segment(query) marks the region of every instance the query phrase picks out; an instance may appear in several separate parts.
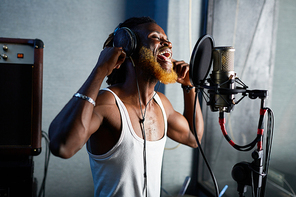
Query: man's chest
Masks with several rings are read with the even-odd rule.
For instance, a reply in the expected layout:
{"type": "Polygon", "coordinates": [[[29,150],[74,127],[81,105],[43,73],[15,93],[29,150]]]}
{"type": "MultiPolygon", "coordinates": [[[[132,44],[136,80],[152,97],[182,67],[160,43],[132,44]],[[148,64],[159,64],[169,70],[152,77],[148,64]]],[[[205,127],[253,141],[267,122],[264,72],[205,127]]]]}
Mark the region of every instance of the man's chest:
{"type": "Polygon", "coordinates": [[[156,141],[162,138],[164,135],[165,126],[163,114],[161,109],[158,104],[154,103],[153,105],[149,106],[145,109],[144,107],[141,111],[141,109],[131,105],[126,105],[126,109],[127,109],[132,126],[136,134],[141,138],[143,138],[143,132],[145,132],[146,138],[146,140],[151,141],[156,141]]]}

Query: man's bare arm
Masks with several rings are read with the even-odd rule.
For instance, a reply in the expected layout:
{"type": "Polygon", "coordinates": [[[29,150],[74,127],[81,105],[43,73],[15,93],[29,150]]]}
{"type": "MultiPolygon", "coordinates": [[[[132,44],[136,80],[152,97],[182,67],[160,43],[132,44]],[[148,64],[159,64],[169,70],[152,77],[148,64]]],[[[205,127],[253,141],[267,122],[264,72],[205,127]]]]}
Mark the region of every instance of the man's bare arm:
{"type": "MultiPolygon", "coordinates": [[[[184,101],[184,111],[183,116],[174,110],[171,105],[167,105],[169,110],[168,122],[170,130],[168,130],[168,136],[174,140],[192,147],[198,147],[193,133],[194,128],[193,127],[193,116],[195,110],[195,125],[197,135],[200,142],[203,135],[204,127],[203,117],[200,106],[197,97],[197,102],[196,109],[194,110],[195,95],[196,95],[195,89],[194,87],[189,90],[183,89],[184,101]]],[[[183,61],[179,61],[173,60],[174,66],[175,64],[175,69],[178,75],[178,82],[184,86],[192,86],[189,79],[189,68],[188,64],[183,61]]]]}
{"type": "MultiPolygon", "coordinates": [[[[168,98],[163,98],[164,104],[168,118],[168,129],[167,133],[168,137],[169,137],[175,141],[191,147],[195,148],[198,146],[195,138],[193,134],[193,114],[192,109],[188,109],[184,110],[184,115],[180,114],[180,113],[175,111],[172,106],[167,99],[168,98]]],[[[200,112],[200,115],[198,115],[199,112],[197,111],[196,123],[196,127],[199,140],[201,140],[203,133],[203,119],[200,112]]],[[[189,107],[189,105],[186,106],[189,107]]]]}
{"type": "MultiPolygon", "coordinates": [[[[81,149],[91,135],[93,133],[98,129],[104,117],[99,113],[94,113],[94,105],[86,100],[76,97],[72,97],[70,100],[52,122],[49,128],[50,148],[54,155],[64,158],[71,158],[77,151],[81,149]]],[[[119,48],[114,47],[112,48],[106,47],[101,53],[98,62],[90,75],[78,92],[91,98],[97,102],[99,90],[105,77],[111,73],[114,68],[118,68],[123,62],[125,59],[125,53],[119,48]]]]}

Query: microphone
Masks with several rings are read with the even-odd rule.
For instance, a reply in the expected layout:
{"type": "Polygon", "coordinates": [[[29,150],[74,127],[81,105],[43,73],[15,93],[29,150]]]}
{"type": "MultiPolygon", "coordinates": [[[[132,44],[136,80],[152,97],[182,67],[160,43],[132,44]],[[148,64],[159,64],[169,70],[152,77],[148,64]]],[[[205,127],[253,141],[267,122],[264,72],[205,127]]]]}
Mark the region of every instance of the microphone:
{"type": "Polygon", "coordinates": [[[247,87],[240,79],[236,77],[236,73],[234,71],[234,47],[214,47],[214,39],[209,35],[203,35],[197,42],[193,50],[190,61],[189,68],[189,77],[191,84],[200,89],[204,92],[203,89],[207,89],[209,94],[207,103],[210,107],[211,111],[229,112],[233,109],[234,105],[239,103],[246,95],[249,92],[252,97],[256,98],[261,95],[254,92],[247,91],[247,87]],[[234,103],[235,96],[234,95],[242,92],[243,97],[234,103]],[[209,79],[207,76],[211,69],[212,61],[213,63],[213,68],[209,79]],[[236,87],[237,82],[240,86],[236,87]]]}
{"type": "Polygon", "coordinates": [[[211,111],[230,112],[233,108],[235,104],[234,101],[234,93],[236,91],[232,91],[236,88],[235,82],[236,74],[234,71],[234,51],[235,51],[234,47],[214,47],[212,51],[213,65],[213,69],[210,75],[210,81],[210,86],[215,87],[209,90],[210,98],[208,105],[210,105],[211,111]]]}

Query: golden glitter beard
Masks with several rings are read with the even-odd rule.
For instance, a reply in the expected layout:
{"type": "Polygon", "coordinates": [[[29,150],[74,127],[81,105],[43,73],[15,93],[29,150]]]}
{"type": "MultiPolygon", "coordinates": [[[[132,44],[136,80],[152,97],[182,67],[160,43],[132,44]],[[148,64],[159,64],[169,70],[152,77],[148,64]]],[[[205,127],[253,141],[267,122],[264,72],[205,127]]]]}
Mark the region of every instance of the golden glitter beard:
{"type": "Polygon", "coordinates": [[[160,64],[156,61],[154,56],[153,55],[152,51],[147,48],[143,46],[142,46],[139,52],[140,57],[139,60],[140,65],[143,70],[147,72],[148,76],[150,74],[160,81],[160,82],[164,84],[175,83],[177,80],[177,73],[172,69],[171,71],[167,71],[162,68],[160,64]]]}

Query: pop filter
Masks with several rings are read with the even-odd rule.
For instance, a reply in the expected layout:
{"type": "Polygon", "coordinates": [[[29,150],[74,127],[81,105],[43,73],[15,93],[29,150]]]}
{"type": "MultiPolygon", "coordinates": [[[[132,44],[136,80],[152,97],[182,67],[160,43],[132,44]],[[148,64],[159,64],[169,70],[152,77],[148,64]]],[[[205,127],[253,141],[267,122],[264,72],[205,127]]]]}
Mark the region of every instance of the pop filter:
{"type": "Polygon", "coordinates": [[[199,39],[196,44],[193,50],[189,66],[190,66],[189,75],[190,81],[192,85],[197,86],[203,85],[204,82],[209,72],[211,66],[212,58],[212,50],[214,46],[214,39],[209,35],[205,35],[199,39]]]}

